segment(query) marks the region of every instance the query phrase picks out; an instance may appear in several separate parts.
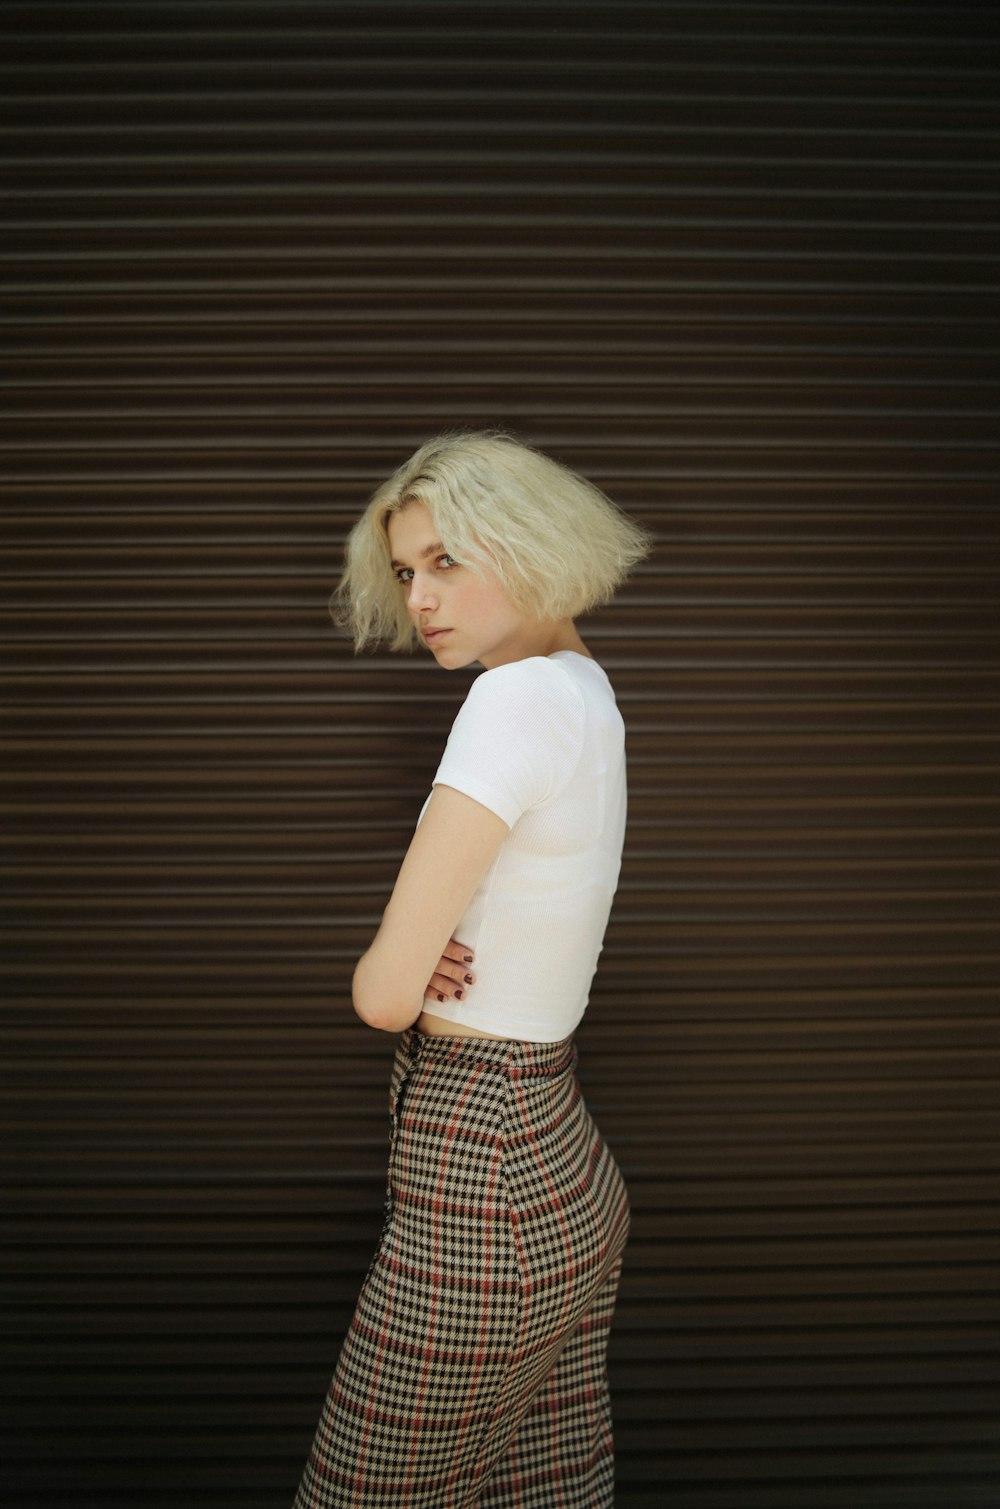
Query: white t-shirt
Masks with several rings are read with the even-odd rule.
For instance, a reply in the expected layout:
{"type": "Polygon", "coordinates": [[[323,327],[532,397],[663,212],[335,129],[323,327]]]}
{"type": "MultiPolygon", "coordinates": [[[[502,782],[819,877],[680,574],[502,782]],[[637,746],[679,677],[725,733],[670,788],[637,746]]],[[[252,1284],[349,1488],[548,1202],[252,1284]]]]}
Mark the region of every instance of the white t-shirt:
{"type": "Polygon", "coordinates": [[[620,870],[626,811],[624,728],[608,678],[596,662],[569,650],[546,657],[531,657],[483,672],[474,682],[455,721],[434,780],[465,793],[500,816],[511,830],[453,934],[475,951],[475,981],[464,1000],[429,1004],[435,1015],[483,1031],[528,1041],[556,1042],[570,1035],[585,1011],[620,870]]]}

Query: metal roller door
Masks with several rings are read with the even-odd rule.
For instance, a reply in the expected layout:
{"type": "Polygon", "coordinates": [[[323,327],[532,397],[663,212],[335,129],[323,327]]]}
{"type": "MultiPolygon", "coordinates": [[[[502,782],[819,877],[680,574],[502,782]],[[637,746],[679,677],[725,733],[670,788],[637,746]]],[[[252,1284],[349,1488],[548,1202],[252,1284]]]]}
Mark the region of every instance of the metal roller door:
{"type": "Polygon", "coordinates": [[[657,553],[583,633],[613,679],[629,732],[632,807],[623,882],[580,1046],[584,1090],[630,1181],[635,1219],[612,1354],[622,1509],[986,1509],[998,1484],[996,744],[997,71],[988,5],[877,5],[172,3],[5,5],[0,24],[6,211],[2,519],[4,944],[7,1402],[6,1503],[12,1509],[274,1509],[289,1502],[381,1216],[390,1040],[354,1023],[347,993],[352,962],[370,938],[469,674],[352,653],[325,617],[344,533],[373,485],[427,435],[449,425],[502,422],[593,478],[657,534],[657,553]]]}

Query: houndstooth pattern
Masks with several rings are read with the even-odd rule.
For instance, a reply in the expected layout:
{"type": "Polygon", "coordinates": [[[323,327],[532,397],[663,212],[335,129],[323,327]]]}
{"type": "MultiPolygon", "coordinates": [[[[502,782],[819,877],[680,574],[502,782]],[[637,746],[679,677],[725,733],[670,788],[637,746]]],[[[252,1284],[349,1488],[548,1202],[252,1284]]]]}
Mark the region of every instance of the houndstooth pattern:
{"type": "Polygon", "coordinates": [[[473,1505],[602,1509],[613,1502],[613,1451],[604,1353],[628,1226],[628,1203],[619,1171],[586,1110],[577,1084],[573,1043],[544,1044],[422,1035],[411,1030],[400,1037],[390,1088],[392,1132],[385,1225],[328,1393],[293,1509],[461,1509],[473,1505]]]}

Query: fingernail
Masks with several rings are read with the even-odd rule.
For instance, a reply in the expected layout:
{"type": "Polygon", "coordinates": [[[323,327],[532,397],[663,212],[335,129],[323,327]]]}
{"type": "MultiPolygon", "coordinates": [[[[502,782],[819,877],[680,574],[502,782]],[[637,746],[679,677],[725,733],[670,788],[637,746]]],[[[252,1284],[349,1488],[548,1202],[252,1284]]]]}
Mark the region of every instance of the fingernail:
{"type": "Polygon", "coordinates": [[[464,955],[464,962],[469,963],[473,962],[473,955],[464,955]]]}
{"type": "Polygon", "coordinates": [[[473,982],[473,977],[467,974],[464,978],[466,983],[471,985],[473,982]]]}
{"type": "Polygon", "coordinates": [[[444,999],[444,995],[439,993],[437,996],[438,1001],[443,1003],[444,999]]]}
{"type": "Polygon", "coordinates": [[[464,992],[460,989],[456,989],[454,993],[456,999],[462,999],[464,992]]]}

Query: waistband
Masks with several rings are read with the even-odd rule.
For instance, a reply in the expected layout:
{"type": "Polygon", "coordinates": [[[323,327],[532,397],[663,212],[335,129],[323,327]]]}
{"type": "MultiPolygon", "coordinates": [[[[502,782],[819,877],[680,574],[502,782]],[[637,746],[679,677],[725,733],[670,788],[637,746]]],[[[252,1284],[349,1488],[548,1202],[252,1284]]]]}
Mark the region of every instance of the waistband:
{"type": "Polygon", "coordinates": [[[409,1027],[399,1038],[399,1051],[412,1061],[418,1060],[465,1067],[477,1066],[488,1068],[515,1078],[543,1077],[561,1074],[575,1067],[577,1056],[573,1037],[551,1043],[472,1037],[461,1035],[430,1035],[409,1027]]]}

